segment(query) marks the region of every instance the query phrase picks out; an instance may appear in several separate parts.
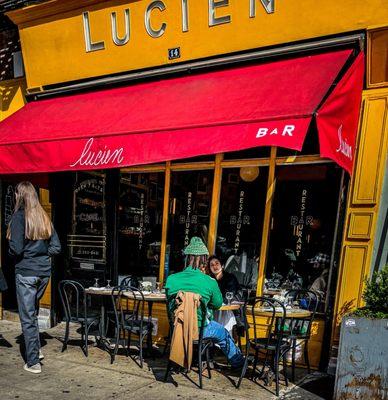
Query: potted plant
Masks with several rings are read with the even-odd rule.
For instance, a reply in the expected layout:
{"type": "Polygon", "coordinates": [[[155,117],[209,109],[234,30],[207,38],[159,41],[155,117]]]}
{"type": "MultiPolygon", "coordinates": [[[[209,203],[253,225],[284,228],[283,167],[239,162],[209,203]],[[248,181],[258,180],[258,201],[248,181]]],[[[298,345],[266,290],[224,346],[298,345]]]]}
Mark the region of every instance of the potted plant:
{"type": "Polygon", "coordinates": [[[387,397],[388,376],[388,264],[382,270],[374,274],[371,280],[366,282],[363,298],[365,302],[365,306],[354,311],[343,318],[342,323],[336,376],[335,393],[335,399],[383,399],[387,397]]]}

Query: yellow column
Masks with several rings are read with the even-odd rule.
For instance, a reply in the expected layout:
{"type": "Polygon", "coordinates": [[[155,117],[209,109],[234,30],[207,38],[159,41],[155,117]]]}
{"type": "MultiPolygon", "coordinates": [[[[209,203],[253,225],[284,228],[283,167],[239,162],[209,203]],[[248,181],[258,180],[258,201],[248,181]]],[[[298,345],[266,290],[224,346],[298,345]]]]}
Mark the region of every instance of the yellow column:
{"type": "Polygon", "coordinates": [[[350,186],[343,237],[343,243],[340,260],[337,287],[332,343],[337,341],[339,337],[339,328],[342,317],[351,310],[363,304],[362,295],[365,279],[370,276],[371,262],[376,224],[388,150],[388,88],[383,89],[368,90],[363,93],[362,116],[360,124],[360,130],[356,162],[350,186]]]}
{"type": "MultiPolygon", "coordinates": [[[[39,189],[39,195],[40,201],[42,206],[49,216],[51,219],[51,204],[49,200],[49,191],[45,189],[39,189]]],[[[50,309],[51,307],[51,278],[43,296],[40,301],[40,306],[46,308],[50,309]]]]}
{"type": "Polygon", "coordinates": [[[161,246],[160,261],[159,278],[159,282],[163,282],[164,280],[165,258],[166,254],[167,236],[168,223],[169,211],[169,195],[170,191],[171,171],[171,163],[169,160],[166,164],[165,176],[164,195],[163,206],[162,229],[161,246]]]}
{"type": "Polygon", "coordinates": [[[267,185],[267,192],[264,215],[262,237],[260,253],[257,288],[256,292],[257,296],[261,296],[265,277],[265,271],[267,260],[270,228],[272,208],[273,200],[275,192],[276,178],[275,179],[276,157],[277,148],[272,146],[271,152],[269,170],[267,185]]]}
{"type": "Polygon", "coordinates": [[[221,163],[223,159],[223,154],[217,154],[215,160],[214,178],[212,195],[211,208],[209,228],[208,237],[208,249],[210,254],[214,254],[216,245],[217,227],[218,221],[219,205],[221,188],[222,180],[222,170],[221,163]]]}

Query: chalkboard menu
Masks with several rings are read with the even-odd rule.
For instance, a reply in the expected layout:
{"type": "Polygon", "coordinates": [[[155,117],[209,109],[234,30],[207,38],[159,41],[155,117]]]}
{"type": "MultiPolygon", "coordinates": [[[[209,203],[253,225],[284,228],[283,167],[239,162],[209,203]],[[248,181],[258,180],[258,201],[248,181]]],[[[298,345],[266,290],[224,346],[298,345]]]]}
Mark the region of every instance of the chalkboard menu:
{"type": "Polygon", "coordinates": [[[88,261],[105,262],[106,244],[106,215],[105,192],[105,173],[94,172],[81,172],[77,173],[76,181],[73,192],[73,208],[72,233],[68,237],[68,241],[72,258],[82,261],[88,261]]]}
{"type": "Polygon", "coordinates": [[[106,226],[105,205],[105,175],[101,174],[95,175],[91,173],[81,172],[83,173],[77,173],[77,178],[74,190],[73,234],[96,235],[105,235],[106,226]]]}

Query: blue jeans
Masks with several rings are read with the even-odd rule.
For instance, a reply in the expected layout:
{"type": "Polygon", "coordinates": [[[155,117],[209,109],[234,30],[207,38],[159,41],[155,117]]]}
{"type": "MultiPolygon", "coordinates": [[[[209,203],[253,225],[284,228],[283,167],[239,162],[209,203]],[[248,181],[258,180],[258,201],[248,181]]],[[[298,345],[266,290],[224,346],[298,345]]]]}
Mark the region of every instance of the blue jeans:
{"type": "Polygon", "coordinates": [[[242,366],[244,362],[244,358],[239,348],[235,344],[232,338],[227,330],[219,323],[215,321],[210,321],[210,323],[204,328],[203,335],[204,338],[212,338],[216,344],[218,344],[223,352],[227,358],[232,367],[237,368],[242,366]]]}
{"type": "Polygon", "coordinates": [[[27,366],[31,366],[39,363],[39,355],[40,343],[38,321],[37,317],[39,300],[43,295],[49,281],[49,277],[25,277],[19,274],[16,274],[16,291],[19,314],[25,345],[27,366]]]}

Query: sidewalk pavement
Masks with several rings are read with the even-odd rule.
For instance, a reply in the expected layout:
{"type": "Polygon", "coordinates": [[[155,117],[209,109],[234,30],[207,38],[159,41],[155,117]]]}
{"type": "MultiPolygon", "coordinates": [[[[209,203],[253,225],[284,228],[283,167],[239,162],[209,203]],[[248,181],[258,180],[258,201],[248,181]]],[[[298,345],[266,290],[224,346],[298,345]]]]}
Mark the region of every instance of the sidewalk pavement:
{"type": "MultiPolygon", "coordinates": [[[[274,387],[267,388],[244,378],[240,390],[236,390],[231,379],[236,380],[235,376],[230,378],[217,371],[213,371],[211,381],[204,377],[203,390],[197,389],[198,376],[194,371],[188,375],[195,383],[191,382],[181,374],[174,374],[172,380],[164,384],[163,379],[166,363],[166,358],[147,359],[142,370],[134,362],[123,354],[117,356],[115,363],[111,366],[109,354],[101,349],[93,346],[89,346],[89,358],[85,357],[79,346],[80,335],[76,333],[75,329],[71,329],[70,340],[67,350],[61,353],[64,324],[48,330],[42,334],[42,348],[45,358],[42,363],[42,373],[37,375],[23,371],[24,362],[21,355],[21,332],[19,323],[0,320],[0,400],[18,399],[23,400],[52,400],[123,399],[165,400],[170,399],[199,399],[235,400],[242,399],[259,400],[276,398],[273,394],[274,387]]],[[[293,399],[318,400],[322,398],[297,386],[290,384],[289,388],[282,387],[281,399],[293,399]]],[[[314,374],[307,379],[314,378],[314,374]]]]}

